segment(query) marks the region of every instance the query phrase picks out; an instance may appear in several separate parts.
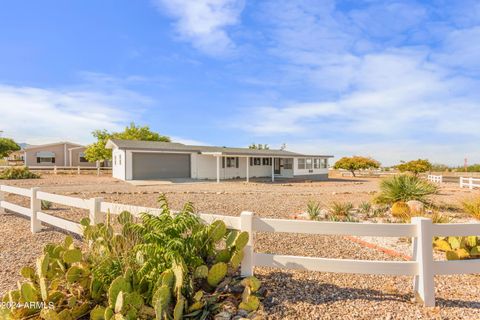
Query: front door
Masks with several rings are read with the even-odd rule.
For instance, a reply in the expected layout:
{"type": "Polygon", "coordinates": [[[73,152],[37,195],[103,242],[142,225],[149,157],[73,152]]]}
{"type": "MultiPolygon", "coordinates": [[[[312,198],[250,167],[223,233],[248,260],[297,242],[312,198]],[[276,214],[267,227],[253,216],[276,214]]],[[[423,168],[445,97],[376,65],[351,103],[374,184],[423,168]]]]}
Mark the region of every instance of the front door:
{"type": "Polygon", "coordinates": [[[281,174],[281,159],[279,158],[274,158],[274,174],[281,174]]]}

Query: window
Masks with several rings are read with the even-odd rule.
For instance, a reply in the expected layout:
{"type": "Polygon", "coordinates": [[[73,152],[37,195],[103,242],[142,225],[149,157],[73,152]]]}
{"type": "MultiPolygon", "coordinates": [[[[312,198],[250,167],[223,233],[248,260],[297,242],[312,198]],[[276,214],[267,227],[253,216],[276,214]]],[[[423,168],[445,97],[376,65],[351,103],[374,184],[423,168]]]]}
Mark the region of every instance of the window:
{"type": "Polygon", "coordinates": [[[83,156],[80,156],[79,159],[80,164],[81,163],[85,163],[89,161],[83,156]]]}
{"type": "Polygon", "coordinates": [[[272,158],[263,158],[262,161],[263,165],[270,166],[272,165],[272,161],[271,163],[272,158]]]}
{"type": "Polygon", "coordinates": [[[257,166],[262,165],[262,158],[256,157],[252,157],[254,158],[250,158],[250,166],[257,166]]]}
{"type": "Polygon", "coordinates": [[[307,158],[305,162],[306,163],[305,168],[308,169],[312,169],[312,158],[307,158]]]}
{"type": "Polygon", "coordinates": [[[292,169],[293,167],[293,159],[284,159],[284,163],[283,168],[286,169],[292,169]]]}
{"type": "Polygon", "coordinates": [[[118,156],[118,165],[122,165],[122,158],[121,154],[119,155],[118,156]]]}
{"type": "Polygon", "coordinates": [[[117,164],[117,160],[116,162],[117,157],[115,154],[113,157],[113,164],[116,165],[117,164]]]}
{"type": "Polygon", "coordinates": [[[318,158],[314,158],[313,161],[313,168],[315,169],[319,169],[320,167],[320,160],[322,160],[318,158]]]}
{"type": "Polygon", "coordinates": [[[328,159],[322,159],[321,166],[321,168],[327,168],[328,166],[328,159]]]}
{"type": "Polygon", "coordinates": [[[303,158],[299,158],[298,161],[298,169],[305,169],[305,159],[303,158]]]}
{"type": "Polygon", "coordinates": [[[237,157],[225,157],[223,163],[223,167],[225,167],[225,161],[226,163],[226,167],[228,168],[232,168],[234,167],[239,168],[239,158],[237,157]],[[226,158],[226,162],[225,160],[226,158]]]}
{"type": "Polygon", "coordinates": [[[55,163],[55,158],[53,157],[37,157],[37,163],[55,163]]]}

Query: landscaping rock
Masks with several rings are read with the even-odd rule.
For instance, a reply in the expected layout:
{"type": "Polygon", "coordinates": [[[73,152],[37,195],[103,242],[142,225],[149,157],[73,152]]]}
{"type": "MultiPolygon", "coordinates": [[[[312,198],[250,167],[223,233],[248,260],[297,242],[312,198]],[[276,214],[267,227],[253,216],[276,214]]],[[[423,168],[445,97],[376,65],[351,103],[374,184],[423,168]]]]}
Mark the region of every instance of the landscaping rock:
{"type": "Polygon", "coordinates": [[[412,214],[421,214],[425,212],[424,204],[422,202],[415,200],[411,200],[406,202],[412,214]]]}

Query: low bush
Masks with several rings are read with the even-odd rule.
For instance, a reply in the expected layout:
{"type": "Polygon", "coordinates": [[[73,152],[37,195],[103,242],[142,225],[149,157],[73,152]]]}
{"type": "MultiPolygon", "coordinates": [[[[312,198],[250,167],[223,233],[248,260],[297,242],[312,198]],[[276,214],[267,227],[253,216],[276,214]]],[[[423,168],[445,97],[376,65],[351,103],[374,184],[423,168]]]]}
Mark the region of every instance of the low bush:
{"type": "Polygon", "coordinates": [[[32,308],[0,308],[0,319],[80,319],[90,315],[91,319],[194,319],[210,319],[220,312],[227,313],[232,317],[241,309],[249,313],[255,312],[260,306],[260,282],[255,277],[239,278],[238,269],[243,257],[243,251],[249,239],[248,233],[228,230],[223,221],[216,221],[207,226],[194,212],[193,206],[188,202],[178,214],[172,214],[163,195],[160,199],[162,212],[158,217],[144,213],[137,219],[127,212],[118,215],[119,233],[115,232],[108,214],[105,223],[92,226],[87,218],[80,221],[84,228],[84,252],[75,246],[71,237],[67,237],[64,243],[47,245],[42,256],[38,259],[36,269],[29,267],[22,268],[21,273],[25,280],[19,284],[18,289],[9,292],[2,298],[5,304],[22,303],[35,304],[32,308]],[[43,303],[52,308],[41,308],[39,303],[43,303]]]}
{"type": "Polygon", "coordinates": [[[480,220],[480,196],[479,198],[468,200],[463,201],[462,204],[463,210],[472,217],[478,220],[480,220]]]}
{"type": "Polygon", "coordinates": [[[347,216],[351,213],[350,212],[354,207],[352,203],[350,202],[341,202],[333,201],[330,206],[329,210],[331,215],[336,216],[347,216]]]}
{"type": "Polygon", "coordinates": [[[312,201],[309,201],[307,205],[307,211],[306,211],[311,221],[312,220],[318,220],[321,212],[321,207],[320,203],[312,201]]]}
{"type": "Polygon", "coordinates": [[[41,210],[47,210],[51,209],[53,205],[52,202],[45,200],[41,200],[41,210]]]}
{"type": "Polygon", "coordinates": [[[400,175],[397,175],[383,179],[380,183],[380,190],[375,199],[376,203],[387,204],[392,204],[399,201],[406,202],[412,200],[417,200],[424,203],[429,203],[430,201],[429,197],[437,193],[439,188],[435,185],[416,176],[405,174],[400,175]]]}
{"type": "Polygon", "coordinates": [[[40,178],[40,175],[34,173],[30,171],[29,171],[28,167],[12,167],[4,169],[0,173],[0,179],[10,180],[17,179],[35,179],[40,178]]]}
{"type": "Polygon", "coordinates": [[[370,202],[366,201],[365,201],[361,203],[360,202],[359,208],[359,212],[365,214],[369,215],[370,214],[372,210],[372,206],[370,202]]]}

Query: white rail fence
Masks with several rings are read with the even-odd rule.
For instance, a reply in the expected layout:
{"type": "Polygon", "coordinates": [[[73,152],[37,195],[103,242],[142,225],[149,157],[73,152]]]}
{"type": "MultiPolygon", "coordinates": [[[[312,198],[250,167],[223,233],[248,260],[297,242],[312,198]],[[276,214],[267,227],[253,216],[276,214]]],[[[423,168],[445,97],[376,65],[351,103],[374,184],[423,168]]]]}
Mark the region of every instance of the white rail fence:
{"type": "Polygon", "coordinates": [[[468,187],[470,189],[476,188],[480,188],[480,178],[466,177],[460,177],[460,182],[459,180],[460,188],[468,187]]]}
{"type": "Polygon", "coordinates": [[[443,183],[443,176],[441,175],[428,175],[427,178],[427,180],[435,183],[443,183]]]}
{"type": "MultiPolygon", "coordinates": [[[[207,222],[219,219],[224,221],[229,228],[249,232],[251,236],[245,249],[245,255],[241,265],[241,275],[253,275],[254,266],[327,272],[385,275],[402,275],[414,277],[413,289],[417,297],[427,306],[435,306],[435,275],[480,273],[480,260],[442,261],[433,261],[432,240],[434,236],[457,236],[480,235],[480,224],[433,224],[430,219],[418,217],[412,218],[412,223],[404,224],[375,223],[371,224],[340,222],[325,222],[262,218],[256,217],[250,212],[242,212],[239,217],[200,213],[201,218],[207,222]],[[391,237],[412,237],[412,261],[387,261],[336,259],[261,253],[254,251],[254,232],[297,233],[310,234],[391,237]]],[[[88,210],[91,224],[102,222],[104,213],[118,214],[126,210],[137,216],[143,212],[158,214],[162,211],[157,208],[152,208],[106,202],[99,198],[83,199],[43,192],[37,188],[25,189],[0,184],[0,211],[6,209],[31,218],[31,232],[40,232],[43,223],[81,235],[82,229],[79,223],[50,215],[41,211],[41,199],[65,205],[88,210]],[[30,208],[24,207],[5,201],[4,193],[10,193],[30,198],[30,208]]]]}

